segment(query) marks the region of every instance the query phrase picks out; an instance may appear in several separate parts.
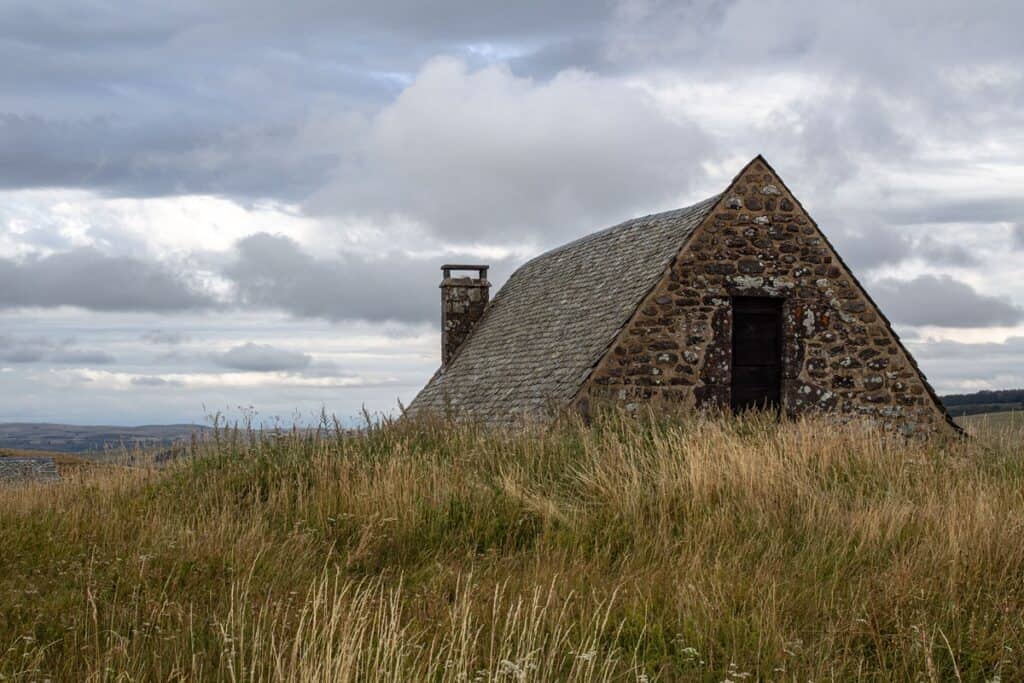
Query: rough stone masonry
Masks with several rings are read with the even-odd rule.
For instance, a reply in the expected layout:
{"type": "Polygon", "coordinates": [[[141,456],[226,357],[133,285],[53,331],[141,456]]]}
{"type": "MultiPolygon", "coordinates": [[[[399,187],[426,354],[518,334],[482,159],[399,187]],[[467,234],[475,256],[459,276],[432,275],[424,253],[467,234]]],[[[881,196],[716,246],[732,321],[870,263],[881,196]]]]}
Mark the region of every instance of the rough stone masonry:
{"type": "Polygon", "coordinates": [[[790,415],[827,411],[843,420],[868,416],[906,434],[937,431],[949,421],[909,354],[806,212],[765,163],[757,159],[738,177],[693,234],[664,277],[645,298],[583,387],[580,398],[612,400],[631,406],[650,401],[676,404],[682,407],[728,407],[731,380],[732,296],[780,297],[783,301],[782,405],[790,415]]]}
{"type": "Polygon", "coordinates": [[[0,457],[0,484],[36,481],[58,481],[60,477],[54,459],[47,457],[0,457]]]}
{"type": "Polygon", "coordinates": [[[443,322],[443,364],[407,409],[410,415],[434,413],[458,419],[504,424],[547,419],[568,406],[587,412],[599,403],[613,402],[634,410],[646,403],[678,414],[702,408],[741,410],[774,405],[790,416],[824,413],[842,421],[868,417],[891,430],[912,434],[959,430],[889,324],[811,218],[760,155],[745,166],[722,194],[680,209],[639,217],[585,236],[537,256],[518,268],[488,305],[484,266],[461,267],[481,270],[478,278],[453,278],[449,265],[442,284],[443,322]]]}
{"type": "Polygon", "coordinates": [[[488,267],[479,265],[461,265],[447,264],[442,266],[443,278],[441,285],[442,299],[442,366],[446,366],[469,335],[482,316],[489,302],[489,290],[490,284],[487,280],[488,267]],[[452,277],[452,270],[477,270],[478,277],[452,277]]]}

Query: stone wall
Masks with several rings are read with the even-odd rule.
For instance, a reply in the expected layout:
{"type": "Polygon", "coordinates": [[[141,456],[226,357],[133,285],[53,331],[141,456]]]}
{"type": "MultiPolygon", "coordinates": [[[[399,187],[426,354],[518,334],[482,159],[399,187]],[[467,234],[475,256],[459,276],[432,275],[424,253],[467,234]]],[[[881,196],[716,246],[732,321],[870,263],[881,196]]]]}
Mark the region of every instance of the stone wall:
{"type": "Polygon", "coordinates": [[[442,301],[442,367],[448,363],[465,340],[481,317],[488,303],[490,283],[485,279],[465,277],[458,278],[448,277],[443,280],[441,285],[442,301]]]}
{"type": "Polygon", "coordinates": [[[43,457],[0,457],[0,484],[30,481],[57,481],[60,477],[53,458],[43,457]]]}
{"type": "Polygon", "coordinates": [[[842,418],[869,417],[907,434],[940,430],[948,423],[912,359],[806,213],[766,164],[756,159],[740,175],[691,238],[664,279],[649,294],[594,371],[581,393],[581,400],[614,400],[633,407],[643,401],[666,403],[686,409],[702,406],[728,408],[730,401],[732,313],[731,296],[766,296],[783,298],[782,408],[791,416],[820,410],[842,418]]]}

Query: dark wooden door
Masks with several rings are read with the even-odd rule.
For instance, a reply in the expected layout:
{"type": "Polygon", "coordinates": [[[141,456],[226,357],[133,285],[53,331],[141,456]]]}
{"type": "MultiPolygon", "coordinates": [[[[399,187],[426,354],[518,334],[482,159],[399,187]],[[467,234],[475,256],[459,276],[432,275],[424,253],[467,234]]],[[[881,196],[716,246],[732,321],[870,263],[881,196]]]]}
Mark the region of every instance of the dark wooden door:
{"type": "Polygon", "coordinates": [[[782,300],[764,297],[736,297],[732,299],[733,309],[732,367],[731,406],[734,413],[750,409],[773,408],[780,406],[780,397],[782,361],[782,300]]]}

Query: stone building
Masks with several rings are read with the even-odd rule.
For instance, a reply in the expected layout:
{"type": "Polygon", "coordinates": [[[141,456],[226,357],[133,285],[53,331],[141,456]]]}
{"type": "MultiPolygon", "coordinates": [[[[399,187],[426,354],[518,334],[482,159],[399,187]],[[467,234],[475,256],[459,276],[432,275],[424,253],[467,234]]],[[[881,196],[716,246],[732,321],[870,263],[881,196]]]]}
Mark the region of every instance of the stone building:
{"type": "Polygon", "coordinates": [[[799,202],[761,155],[747,164],[723,193],[683,209],[638,218],[587,236],[534,258],[516,271],[489,304],[486,267],[447,265],[442,283],[443,365],[409,406],[410,414],[434,413],[498,423],[543,418],[558,408],[571,407],[586,411],[599,402],[615,402],[632,409],[647,403],[679,412],[705,407],[736,410],[775,405],[791,415],[825,411],[841,419],[867,417],[907,434],[957,429],[944,407],[882,313],[799,202]],[[477,270],[476,276],[452,277],[454,271],[477,270]]]}

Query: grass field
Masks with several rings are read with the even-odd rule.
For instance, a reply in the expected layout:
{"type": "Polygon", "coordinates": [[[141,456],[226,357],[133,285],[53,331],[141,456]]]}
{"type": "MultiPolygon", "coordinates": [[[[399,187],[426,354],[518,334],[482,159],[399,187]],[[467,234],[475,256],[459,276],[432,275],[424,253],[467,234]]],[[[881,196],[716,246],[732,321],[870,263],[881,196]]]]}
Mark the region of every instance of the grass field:
{"type": "Polygon", "coordinates": [[[583,681],[1020,680],[1024,678],[1024,472],[1021,422],[988,426],[970,441],[907,442],[860,426],[697,419],[681,423],[637,423],[611,416],[588,428],[568,421],[551,428],[495,433],[437,423],[390,425],[359,437],[331,431],[279,437],[227,430],[197,447],[196,457],[161,469],[84,470],[60,484],[0,488],[0,680],[583,681]]]}
{"type": "Polygon", "coordinates": [[[960,417],[956,419],[959,424],[971,434],[982,434],[1010,429],[1024,432],[1024,412],[1018,411],[1007,411],[1003,412],[980,414],[960,417]]]}

